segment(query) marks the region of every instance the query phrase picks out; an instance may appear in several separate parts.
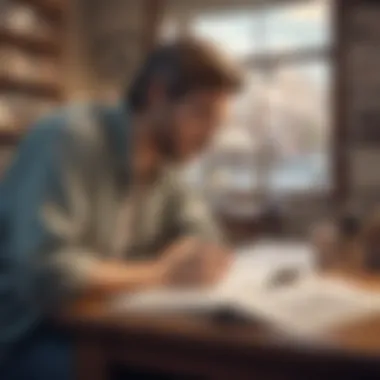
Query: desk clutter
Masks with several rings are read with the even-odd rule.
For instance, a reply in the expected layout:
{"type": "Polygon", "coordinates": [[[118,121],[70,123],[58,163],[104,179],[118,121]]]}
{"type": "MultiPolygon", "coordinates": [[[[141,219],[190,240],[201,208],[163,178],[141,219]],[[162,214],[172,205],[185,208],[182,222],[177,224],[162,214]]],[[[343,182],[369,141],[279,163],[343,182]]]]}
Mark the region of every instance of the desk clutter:
{"type": "Polygon", "coordinates": [[[365,215],[359,215],[352,213],[346,213],[336,219],[320,224],[312,230],[311,239],[317,253],[318,266],[322,269],[330,270],[335,269],[353,271],[362,271],[376,273],[380,273],[380,208],[375,208],[365,215]]]}
{"type": "MultiPolygon", "coordinates": [[[[14,145],[19,139],[23,132],[37,119],[48,112],[63,100],[63,83],[61,61],[64,45],[64,1],[60,0],[19,1],[15,0],[7,0],[0,5],[0,141],[0,150],[4,150],[6,146],[14,145]]],[[[0,154],[0,166],[4,167],[3,156],[8,156],[0,154]]]]}

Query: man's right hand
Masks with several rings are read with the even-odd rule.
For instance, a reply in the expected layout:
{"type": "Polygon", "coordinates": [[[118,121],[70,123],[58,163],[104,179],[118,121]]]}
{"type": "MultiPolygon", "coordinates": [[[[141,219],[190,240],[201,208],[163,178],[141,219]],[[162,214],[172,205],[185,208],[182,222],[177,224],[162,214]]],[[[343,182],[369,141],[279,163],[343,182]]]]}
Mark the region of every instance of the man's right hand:
{"type": "Polygon", "coordinates": [[[161,284],[165,286],[186,286],[193,285],[199,281],[199,277],[200,269],[202,265],[201,248],[199,241],[191,238],[186,238],[178,241],[169,246],[158,260],[157,264],[160,277],[161,284]]]}
{"type": "Polygon", "coordinates": [[[134,291],[159,286],[201,286],[210,285],[217,282],[221,277],[227,268],[226,261],[227,255],[218,253],[218,250],[194,238],[184,238],[168,247],[161,257],[152,262],[138,262],[140,263],[106,260],[108,261],[95,260],[88,269],[87,285],[83,292],[87,293],[101,295],[109,295],[115,293],[134,291]]]}
{"type": "Polygon", "coordinates": [[[214,276],[219,263],[226,258],[220,257],[221,260],[209,260],[213,258],[213,249],[202,242],[194,238],[186,238],[171,245],[163,255],[158,264],[161,268],[162,284],[169,286],[201,286],[210,285],[219,280],[219,276],[214,276]],[[215,271],[210,271],[210,264],[215,267],[215,271]]]}

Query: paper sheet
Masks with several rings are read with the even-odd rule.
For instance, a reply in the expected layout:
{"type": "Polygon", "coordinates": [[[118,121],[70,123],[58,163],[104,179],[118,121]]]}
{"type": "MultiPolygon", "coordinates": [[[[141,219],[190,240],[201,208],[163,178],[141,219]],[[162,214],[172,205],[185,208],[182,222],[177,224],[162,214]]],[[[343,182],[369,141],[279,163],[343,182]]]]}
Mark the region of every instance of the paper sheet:
{"type": "Polygon", "coordinates": [[[380,295],[355,288],[342,281],[334,280],[329,280],[317,275],[310,275],[292,286],[282,289],[277,289],[273,291],[264,291],[253,297],[245,297],[241,294],[235,294],[235,301],[241,309],[256,316],[260,316],[281,330],[301,334],[320,334],[337,326],[354,321],[366,316],[380,314],[380,295]]]}
{"type": "Polygon", "coordinates": [[[204,290],[196,290],[154,289],[119,298],[114,304],[116,308],[121,309],[158,312],[171,312],[203,310],[212,310],[222,304],[234,299],[236,294],[244,294],[250,297],[266,287],[271,276],[283,268],[295,268],[301,273],[311,273],[313,264],[310,246],[296,242],[290,242],[284,243],[262,242],[251,246],[244,247],[236,253],[236,258],[225,278],[214,289],[204,290]]]}
{"type": "Polygon", "coordinates": [[[304,245],[263,243],[252,248],[247,247],[240,252],[225,279],[216,287],[207,291],[195,290],[184,291],[176,290],[152,290],[120,298],[114,303],[114,307],[119,310],[157,313],[161,312],[170,313],[180,312],[199,313],[206,313],[214,311],[223,306],[230,305],[236,310],[240,310],[246,315],[250,315],[254,318],[261,317],[280,330],[297,334],[319,334],[337,325],[351,321],[366,315],[380,313],[380,295],[368,293],[354,288],[343,282],[328,280],[313,273],[313,263],[311,249],[304,245]],[[271,277],[282,268],[294,268],[302,274],[294,283],[277,287],[268,287],[271,277]]]}
{"type": "Polygon", "coordinates": [[[237,256],[227,275],[217,287],[216,291],[224,294],[249,293],[264,289],[268,286],[273,276],[281,270],[288,269],[296,270],[302,277],[314,271],[314,257],[311,246],[305,243],[288,241],[282,242],[263,241],[253,245],[244,247],[236,252],[237,256]]]}

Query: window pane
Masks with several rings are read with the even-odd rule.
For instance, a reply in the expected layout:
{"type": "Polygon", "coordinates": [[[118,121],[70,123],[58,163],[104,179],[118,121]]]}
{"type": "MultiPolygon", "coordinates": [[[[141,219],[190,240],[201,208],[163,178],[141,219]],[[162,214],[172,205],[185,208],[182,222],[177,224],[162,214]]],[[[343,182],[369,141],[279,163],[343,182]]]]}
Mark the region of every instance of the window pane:
{"type": "Polygon", "coordinates": [[[270,72],[252,71],[244,92],[237,98],[234,112],[228,126],[221,136],[225,135],[226,147],[234,149],[244,155],[249,151],[253,154],[249,165],[245,165],[241,168],[235,167],[231,182],[237,185],[244,182],[246,191],[258,186],[262,188],[269,187],[272,192],[320,190],[330,187],[329,160],[330,122],[330,73],[328,63],[323,60],[311,63],[286,65],[270,72]],[[232,139],[231,130],[245,130],[245,137],[238,139],[232,139]],[[252,179],[249,183],[242,181],[243,177],[252,179]]]}
{"type": "Polygon", "coordinates": [[[279,52],[297,49],[323,47],[331,43],[330,17],[331,9],[331,1],[325,0],[312,0],[302,4],[289,4],[281,6],[269,6],[265,8],[253,9],[248,9],[241,11],[205,14],[193,20],[192,30],[195,34],[209,39],[229,50],[233,54],[242,57],[256,53],[273,52],[279,52]]]}
{"type": "Polygon", "coordinates": [[[263,123],[265,119],[264,115],[267,109],[269,92],[268,94],[267,80],[266,75],[261,72],[251,70],[247,78],[245,87],[240,95],[235,99],[232,115],[231,125],[235,125],[237,124],[248,127],[251,131],[254,127],[256,130],[256,135],[251,136],[253,139],[257,139],[257,134],[263,127],[263,123]]]}
{"type": "Polygon", "coordinates": [[[330,3],[326,0],[315,0],[301,5],[288,5],[281,7],[276,7],[266,12],[266,41],[265,50],[274,51],[281,51],[314,47],[322,47],[328,45],[330,41],[330,3]]]}
{"type": "Polygon", "coordinates": [[[177,38],[179,30],[177,22],[176,21],[178,20],[171,18],[166,18],[162,23],[159,32],[159,36],[160,40],[165,42],[169,42],[176,39],[177,38]]]}
{"type": "MultiPolygon", "coordinates": [[[[330,75],[328,62],[323,61],[313,63],[288,65],[271,72],[252,71],[244,92],[237,98],[234,112],[228,126],[220,133],[218,149],[233,150],[243,158],[230,169],[223,169],[223,185],[232,189],[249,191],[258,187],[265,188],[275,193],[293,191],[324,190],[330,186],[329,164],[330,114],[330,75]]],[[[221,166],[227,166],[224,162],[221,166]]]]}
{"type": "Polygon", "coordinates": [[[205,15],[198,18],[193,21],[192,32],[196,35],[206,38],[216,43],[235,56],[243,57],[250,54],[258,48],[258,44],[262,43],[264,39],[258,37],[256,32],[263,20],[258,13],[250,11],[239,11],[237,12],[225,12],[205,15]]]}
{"type": "Polygon", "coordinates": [[[330,183],[329,178],[328,157],[330,122],[329,118],[330,76],[328,63],[317,62],[308,64],[288,66],[277,70],[273,74],[270,86],[275,94],[271,99],[271,111],[270,132],[276,143],[276,149],[278,153],[277,163],[274,163],[271,178],[271,187],[276,190],[302,190],[319,188],[326,188],[330,183]]]}

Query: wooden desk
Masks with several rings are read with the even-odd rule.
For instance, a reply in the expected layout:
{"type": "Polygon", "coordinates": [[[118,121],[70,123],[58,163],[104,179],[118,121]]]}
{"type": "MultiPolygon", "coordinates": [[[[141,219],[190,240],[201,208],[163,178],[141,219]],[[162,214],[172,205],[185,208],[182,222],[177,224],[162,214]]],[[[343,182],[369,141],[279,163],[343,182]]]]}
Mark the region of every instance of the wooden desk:
{"type": "MultiPolygon", "coordinates": [[[[174,375],[181,379],[187,378],[206,379],[267,379],[271,380],[290,379],[380,379],[380,317],[356,323],[333,332],[321,341],[301,342],[289,338],[276,336],[267,328],[259,324],[230,325],[217,323],[204,318],[176,317],[156,317],[144,315],[125,316],[112,314],[101,300],[95,300],[80,303],[62,318],[63,324],[74,332],[77,339],[78,357],[78,379],[106,380],[109,366],[123,366],[135,368],[142,368],[174,375]]],[[[364,278],[360,281],[367,286],[376,287],[380,290],[380,280],[364,278]]]]}

